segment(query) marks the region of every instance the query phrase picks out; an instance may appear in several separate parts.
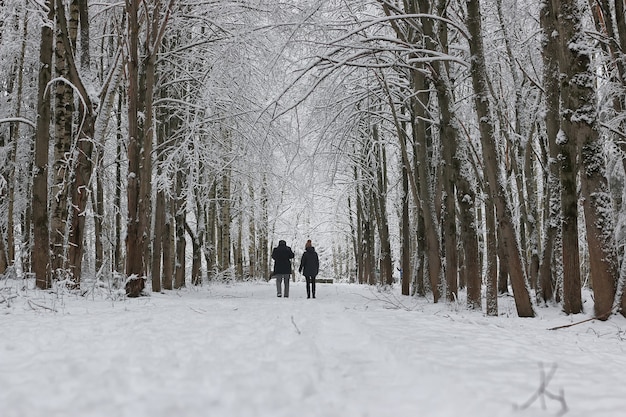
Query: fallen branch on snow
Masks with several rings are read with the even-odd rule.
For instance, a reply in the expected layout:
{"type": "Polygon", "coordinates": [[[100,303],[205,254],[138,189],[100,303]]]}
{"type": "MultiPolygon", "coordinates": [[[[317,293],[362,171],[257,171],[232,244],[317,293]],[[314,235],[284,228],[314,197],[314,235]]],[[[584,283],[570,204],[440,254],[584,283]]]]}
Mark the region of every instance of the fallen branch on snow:
{"type": "Polygon", "coordinates": [[[556,327],[550,328],[547,330],[556,330],[564,328],[566,328],[578,325],[587,322],[591,321],[596,320],[596,317],[592,317],[578,322],[572,323],[565,325],[558,326],[556,327]]]}
{"type": "Polygon", "coordinates": [[[1,296],[0,303],[1,304],[6,302],[8,307],[11,307],[11,301],[16,298],[17,298],[17,295],[10,295],[7,297],[6,297],[0,293],[0,298],[1,296]]]}
{"type": "Polygon", "coordinates": [[[34,310],[36,310],[36,308],[35,307],[52,311],[56,313],[58,311],[54,308],[39,304],[29,299],[28,302],[30,307],[34,310]]]}
{"type": "Polygon", "coordinates": [[[577,322],[551,328],[547,329],[550,330],[554,330],[571,327],[591,321],[596,320],[600,320],[604,321],[607,320],[610,315],[615,314],[616,310],[615,308],[610,311],[606,313],[601,315],[597,315],[593,317],[577,322]]]}

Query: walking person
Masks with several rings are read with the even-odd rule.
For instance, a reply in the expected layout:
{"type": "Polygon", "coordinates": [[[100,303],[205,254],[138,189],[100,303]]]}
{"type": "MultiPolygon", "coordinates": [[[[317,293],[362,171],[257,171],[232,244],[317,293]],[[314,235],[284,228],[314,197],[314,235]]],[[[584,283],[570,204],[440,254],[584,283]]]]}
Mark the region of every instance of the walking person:
{"type": "Polygon", "coordinates": [[[278,246],[273,249],[272,254],[272,258],[274,261],[274,277],[276,278],[277,294],[278,298],[284,295],[286,299],[289,295],[289,281],[292,270],[291,260],[296,256],[290,247],[286,245],[286,241],[280,239],[278,246]],[[280,291],[282,290],[281,282],[284,282],[284,292],[280,291]]]}
{"type": "Polygon", "coordinates": [[[307,240],[305,247],[305,251],[302,256],[299,269],[299,272],[305,276],[306,284],[307,298],[313,298],[315,299],[316,290],[315,283],[316,277],[319,271],[319,257],[312,244],[311,240],[307,240]]]}

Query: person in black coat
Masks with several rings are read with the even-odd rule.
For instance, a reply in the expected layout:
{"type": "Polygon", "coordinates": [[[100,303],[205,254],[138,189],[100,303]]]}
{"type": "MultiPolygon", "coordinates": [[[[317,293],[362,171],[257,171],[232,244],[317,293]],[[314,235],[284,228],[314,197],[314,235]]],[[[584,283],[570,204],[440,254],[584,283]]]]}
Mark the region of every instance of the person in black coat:
{"type": "Polygon", "coordinates": [[[312,291],[312,297],[315,298],[316,290],[315,283],[316,277],[319,271],[319,257],[312,245],[311,240],[307,240],[305,247],[305,251],[302,256],[299,271],[301,273],[305,276],[306,282],[307,298],[311,298],[311,289],[312,291]]]}
{"type": "Polygon", "coordinates": [[[272,258],[274,261],[274,277],[276,278],[277,296],[281,298],[281,282],[284,282],[284,292],[283,294],[286,299],[289,295],[289,280],[292,270],[291,260],[296,256],[290,247],[286,245],[286,241],[280,239],[278,246],[273,249],[272,254],[272,258]]]}

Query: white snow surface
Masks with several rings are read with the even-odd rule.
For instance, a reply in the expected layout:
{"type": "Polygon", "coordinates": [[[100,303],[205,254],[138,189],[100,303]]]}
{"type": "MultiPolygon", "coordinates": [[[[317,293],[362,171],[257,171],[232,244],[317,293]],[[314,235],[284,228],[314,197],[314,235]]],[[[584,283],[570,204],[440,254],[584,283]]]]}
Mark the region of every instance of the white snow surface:
{"type": "Polygon", "coordinates": [[[626,415],[626,320],[618,315],[605,322],[591,321],[556,330],[548,329],[588,319],[588,315],[565,316],[557,307],[537,308],[538,318],[517,318],[511,297],[500,298],[500,317],[491,317],[465,309],[464,302],[434,304],[425,299],[401,296],[397,288],[386,290],[354,284],[318,284],[317,299],[307,299],[303,282],[292,283],[290,298],[276,298],[275,281],[209,284],[137,298],[113,300],[102,293],[85,296],[29,290],[26,294],[7,299],[7,282],[1,285],[5,301],[0,304],[0,417],[123,417],[215,416],[220,417],[425,417],[429,416],[472,417],[520,416],[618,417],[626,415]],[[548,377],[545,394],[534,397],[541,389],[542,374],[548,377]]]}

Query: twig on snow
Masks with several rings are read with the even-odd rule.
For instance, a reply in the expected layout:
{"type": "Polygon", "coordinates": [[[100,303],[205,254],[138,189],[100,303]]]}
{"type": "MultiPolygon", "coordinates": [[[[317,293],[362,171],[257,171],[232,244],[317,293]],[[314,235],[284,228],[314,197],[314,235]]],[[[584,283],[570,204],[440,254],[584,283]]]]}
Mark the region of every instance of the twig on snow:
{"type": "Polygon", "coordinates": [[[373,299],[360,294],[356,294],[370,301],[378,301],[383,302],[383,308],[387,309],[402,310],[408,311],[412,311],[416,308],[407,306],[392,292],[387,293],[387,292],[379,290],[378,293],[381,295],[376,295],[373,290],[369,289],[373,296],[373,299]]]}
{"type": "Polygon", "coordinates": [[[5,302],[6,302],[8,307],[10,307],[11,303],[11,299],[12,300],[15,298],[17,298],[17,295],[10,295],[6,297],[1,293],[0,294],[0,298],[1,296],[0,303],[1,304],[5,302]]]}
{"type": "Polygon", "coordinates": [[[546,410],[546,404],[545,397],[557,401],[561,404],[561,408],[556,415],[558,417],[563,416],[568,410],[564,395],[563,389],[560,389],[558,395],[548,391],[548,386],[557,369],[557,364],[553,364],[547,375],[542,363],[540,363],[541,373],[540,385],[536,391],[523,405],[514,405],[515,410],[522,410],[526,409],[538,399],[540,400],[542,409],[546,410]]]}
{"type": "Polygon", "coordinates": [[[29,299],[28,302],[30,307],[34,310],[35,310],[35,306],[36,307],[49,310],[55,312],[55,313],[58,312],[55,308],[39,304],[29,299]]]}
{"type": "Polygon", "coordinates": [[[195,312],[201,314],[206,314],[206,310],[200,308],[196,308],[191,306],[187,306],[190,307],[188,308],[195,312]]]}
{"type": "Polygon", "coordinates": [[[300,336],[301,332],[300,329],[298,327],[295,322],[293,315],[291,317],[291,321],[296,330],[297,334],[299,334],[300,336]]]}

